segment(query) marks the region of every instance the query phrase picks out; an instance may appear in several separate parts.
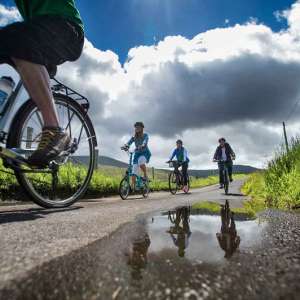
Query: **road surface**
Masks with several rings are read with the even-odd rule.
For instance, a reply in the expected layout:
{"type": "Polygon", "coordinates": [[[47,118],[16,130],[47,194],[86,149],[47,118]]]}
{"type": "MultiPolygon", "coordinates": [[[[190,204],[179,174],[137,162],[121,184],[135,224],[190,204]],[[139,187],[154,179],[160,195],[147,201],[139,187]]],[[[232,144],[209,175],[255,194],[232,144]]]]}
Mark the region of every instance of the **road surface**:
{"type": "MultiPolygon", "coordinates": [[[[279,231],[268,225],[264,230],[264,238],[254,248],[241,251],[224,264],[204,263],[198,261],[176,260],[153,258],[147,269],[138,264],[144,260],[139,257],[130,261],[145,269],[144,279],[133,280],[128,269],[128,256],[127,251],[138,237],[145,235],[142,231],[147,227],[146,220],[163,212],[180,206],[209,201],[222,204],[228,199],[232,207],[243,208],[242,202],[249,199],[240,192],[242,179],[236,179],[230,187],[230,195],[226,195],[216,185],[200,189],[192,190],[190,194],[171,195],[167,193],[152,194],[145,200],[135,196],[126,201],[115,199],[88,200],[80,202],[67,209],[45,210],[34,205],[0,206],[0,237],[1,241],[0,258],[0,299],[219,299],[251,299],[255,298],[260,299],[272,295],[277,299],[288,294],[288,299],[295,299],[298,292],[299,272],[299,254],[285,250],[299,247],[299,242],[295,244],[296,237],[300,236],[298,215],[292,214],[280,213],[281,222],[277,226],[284,226],[279,231]],[[282,265],[272,265],[274,261],[272,256],[279,257],[282,265]],[[285,219],[289,219],[289,227],[285,225],[285,219]],[[274,246],[277,241],[282,247],[274,246]],[[291,232],[290,225],[295,224],[291,232]],[[241,284],[235,284],[234,279],[241,284]]],[[[272,211],[262,216],[262,220],[271,220],[270,224],[279,218],[276,212],[272,211]]]]}

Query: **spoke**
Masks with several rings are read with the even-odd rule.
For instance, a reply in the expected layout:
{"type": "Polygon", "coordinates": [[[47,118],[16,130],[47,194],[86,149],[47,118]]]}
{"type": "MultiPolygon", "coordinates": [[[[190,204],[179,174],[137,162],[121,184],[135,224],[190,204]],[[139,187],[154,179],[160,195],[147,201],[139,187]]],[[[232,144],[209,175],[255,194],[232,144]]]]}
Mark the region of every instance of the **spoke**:
{"type": "MultiPolygon", "coordinates": [[[[42,118],[41,117],[37,109],[35,112],[35,113],[37,117],[40,124],[40,128],[42,129],[44,127],[42,118]]],[[[38,125],[37,122],[36,124],[38,125]]]]}

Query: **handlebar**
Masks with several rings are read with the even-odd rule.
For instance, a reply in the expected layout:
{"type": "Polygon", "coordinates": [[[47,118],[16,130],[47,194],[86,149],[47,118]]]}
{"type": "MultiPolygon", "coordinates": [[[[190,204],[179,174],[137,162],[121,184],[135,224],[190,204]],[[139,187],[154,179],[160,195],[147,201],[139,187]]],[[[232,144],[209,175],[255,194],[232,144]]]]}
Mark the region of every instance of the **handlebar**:
{"type": "Polygon", "coordinates": [[[221,162],[232,161],[232,158],[225,160],[218,159],[220,160],[215,160],[215,162],[221,162]]]}
{"type": "MultiPolygon", "coordinates": [[[[124,149],[123,150],[121,146],[121,150],[126,151],[124,152],[129,152],[129,148],[131,147],[127,147],[124,149]]],[[[138,150],[140,149],[136,148],[131,152],[134,153],[138,150]]]]}

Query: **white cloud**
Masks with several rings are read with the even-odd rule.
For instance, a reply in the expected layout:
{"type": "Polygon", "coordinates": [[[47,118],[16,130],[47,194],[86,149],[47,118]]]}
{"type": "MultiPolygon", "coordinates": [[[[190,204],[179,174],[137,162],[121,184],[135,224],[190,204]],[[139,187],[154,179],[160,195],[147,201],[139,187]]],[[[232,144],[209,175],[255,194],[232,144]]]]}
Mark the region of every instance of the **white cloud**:
{"type": "Polygon", "coordinates": [[[4,5],[0,4],[0,26],[4,26],[10,23],[20,21],[22,20],[22,18],[19,12],[16,7],[5,7],[4,5]]]}
{"type": "MultiPolygon", "coordinates": [[[[83,54],[79,60],[59,67],[58,78],[89,98],[92,105],[90,113],[98,134],[100,153],[124,160],[119,148],[132,134],[134,121],[143,120],[150,135],[150,146],[153,156],[151,164],[157,167],[165,167],[164,163],[175,146],[174,142],[178,137],[182,138],[189,154],[192,168],[215,168],[211,161],[219,137],[224,136],[231,144],[238,157],[237,163],[254,165],[261,167],[264,160],[264,153],[269,154],[281,140],[282,123],[288,115],[300,93],[300,42],[298,38],[300,29],[300,0],[288,10],[274,14],[288,21],[288,29],[277,33],[254,18],[244,24],[223,28],[217,28],[200,34],[191,39],[180,36],[169,36],[154,46],[138,46],[130,49],[126,63],[122,67],[116,54],[111,51],[100,51],[86,39],[83,54]]],[[[288,123],[293,126],[297,110],[288,123]]]]}

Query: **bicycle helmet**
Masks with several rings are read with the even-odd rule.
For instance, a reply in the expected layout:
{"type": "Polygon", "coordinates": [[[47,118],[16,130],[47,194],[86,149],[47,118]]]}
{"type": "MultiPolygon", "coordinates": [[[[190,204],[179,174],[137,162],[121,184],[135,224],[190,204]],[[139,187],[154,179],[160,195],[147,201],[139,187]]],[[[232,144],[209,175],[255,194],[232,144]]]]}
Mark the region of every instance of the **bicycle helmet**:
{"type": "Polygon", "coordinates": [[[175,142],[178,143],[183,144],[182,140],[179,139],[175,142]]]}
{"type": "Polygon", "coordinates": [[[138,126],[142,126],[140,127],[144,128],[144,126],[143,122],[136,122],[134,125],[134,127],[138,126]]]}
{"type": "Polygon", "coordinates": [[[217,141],[219,142],[223,141],[226,142],[226,139],[222,137],[223,138],[221,138],[217,141]]]}

